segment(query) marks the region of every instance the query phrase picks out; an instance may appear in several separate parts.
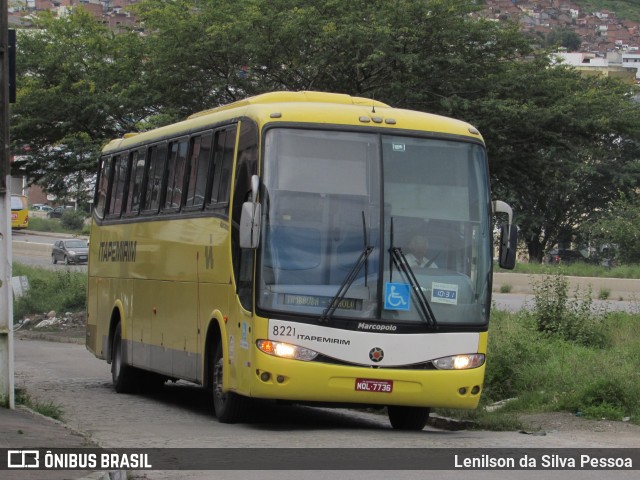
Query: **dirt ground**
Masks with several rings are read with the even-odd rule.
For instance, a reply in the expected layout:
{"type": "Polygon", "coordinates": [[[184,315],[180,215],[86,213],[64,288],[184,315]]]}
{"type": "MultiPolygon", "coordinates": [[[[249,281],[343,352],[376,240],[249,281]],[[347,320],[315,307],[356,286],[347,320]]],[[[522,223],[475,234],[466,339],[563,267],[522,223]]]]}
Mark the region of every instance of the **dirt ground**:
{"type": "Polygon", "coordinates": [[[604,420],[586,419],[567,412],[545,412],[543,413],[538,413],[520,414],[519,417],[522,422],[530,427],[532,432],[536,430],[547,432],[560,431],[608,432],[611,433],[622,432],[635,433],[640,437],[640,425],[632,424],[628,422],[604,420]]]}

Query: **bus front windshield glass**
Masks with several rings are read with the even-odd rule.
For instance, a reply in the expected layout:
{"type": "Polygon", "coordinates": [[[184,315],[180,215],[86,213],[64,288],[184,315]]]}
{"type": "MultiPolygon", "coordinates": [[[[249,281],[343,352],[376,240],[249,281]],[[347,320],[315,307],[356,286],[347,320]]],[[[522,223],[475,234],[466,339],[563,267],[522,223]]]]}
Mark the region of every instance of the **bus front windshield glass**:
{"type": "Polygon", "coordinates": [[[489,198],[485,153],[481,145],[458,141],[354,132],[273,128],[265,136],[262,195],[263,213],[257,292],[258,308],[272,316],[282,314],[298,316],[302,321],[327,320],[331,319],[434,325],[458,324],[482,324],[487,321],[491,254],[491,230],[488,216],[489,198]]]}

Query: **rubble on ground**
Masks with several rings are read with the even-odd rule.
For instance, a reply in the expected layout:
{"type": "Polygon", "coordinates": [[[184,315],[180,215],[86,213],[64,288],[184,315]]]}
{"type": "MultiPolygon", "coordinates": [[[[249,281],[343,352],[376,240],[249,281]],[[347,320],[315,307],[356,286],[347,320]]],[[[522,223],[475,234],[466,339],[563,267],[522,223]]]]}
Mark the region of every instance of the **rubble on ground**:
{"type": "Polygon", "coordinates": [[[51,311],[46,313],[30,315],[19,321],[14,325],[14,331],[25,330],[41,330],[45,331],[49,329],[62,330],[73,329],[79,327],[84,327],[86,323],[86,312],[67,312],[59,314],[55,311],[51,311]]]}

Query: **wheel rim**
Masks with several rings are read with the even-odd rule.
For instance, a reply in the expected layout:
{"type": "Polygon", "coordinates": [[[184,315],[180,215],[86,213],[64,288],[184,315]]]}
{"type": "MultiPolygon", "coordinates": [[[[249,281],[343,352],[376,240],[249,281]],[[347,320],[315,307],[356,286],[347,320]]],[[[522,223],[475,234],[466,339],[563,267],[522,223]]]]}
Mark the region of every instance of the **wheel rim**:
{"type": "Polygon", "coordinates": [[[120,339],[116,337],[114,352],[114,357],[112,363],[112,371],[114,380],[118,381],[116,380],[119,378],[121,366],[120,349],[120,339]]]}

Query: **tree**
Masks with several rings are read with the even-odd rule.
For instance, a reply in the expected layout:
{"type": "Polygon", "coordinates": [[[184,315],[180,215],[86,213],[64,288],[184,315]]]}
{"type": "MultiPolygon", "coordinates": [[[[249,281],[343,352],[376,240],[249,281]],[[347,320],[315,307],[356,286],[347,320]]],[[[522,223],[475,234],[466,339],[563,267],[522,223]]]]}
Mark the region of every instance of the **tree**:
{"type": "Polygon", "coordinates": [[[570,52],[578,51],[581,47],[582,41],[579,35],[574,31],[568,28],[556,28],[549,32],[546,37],[546,45],[553,48],[562,47],[566,48],[570,52]]]}
{"type": "MultiPolygon", "coordinates": [[[[624,263],[640,263],[640,199],[635,195],[623,195],[613,201],[607,211],[599,211],[597,217],[582,226],[582,235],[590,240],[591,244],[597,247],[604,247],[608,249],[607,258],[615,258],[624,263]]],[[[599,256],[606,255],[598,250],[599,256]]]]}
{"type": "Polygon", "coordinates": [[[640,105],[632,101],[633,87],[606,78],[584,77],[574,70],[563,67],[551,68],[543,56],[533,61],[513,63],[509,70],[491,78],[493,90],[489,96],[480,99],[469,111],[467,118],[477,118],[477,126],[484,132],[490,157],[492,185],[495,195],[511,203],[517,213],[516,218],[531,259],[541,260],[545,250],[560,240],[571,240],[579,225],[605,206],[621,192],[632,192],[638,185],[640,177],[639,150],[637,141],[640,125],[640,105]]]}
{"type": "Polygon", "coordinates": [[[23,155],[12,166],[33,181],[41,183],[50,192],[62,196],[78,183],[79,176],[88,177],[95,171],[97,155],[104,141],[136,129],[136,123],[149,114],[145,90],[140,82],[144,51],[139,36],[132,33],[115,35],[81,8],[68,16],[58,19],[46,13],[35,18],[36,29],[19,31],[17,67],[19,79],[17,101],[12,110],[11,134],[15,153],[23,155]]]}
{"type": "MultiPolygon", "coordinates": [[[[545,53],[535,53],[516,26],[487,21],[475,15],[479,5],[467,0],[268,0],[171,0],[142,0],[135,8],[145,28],[145,36],[128,33],[114,35],[81,13],[59,21],[45,16],[39,23],[43,30],[22,35],[19,101],[14,110],[14,139],[31,146],[30,160],[23,164],[34,178],[47,178],[54,186],[63,173],[77,175],[93,165],[101,141],[131,130],[151,128],[212,107],[271,90],[323,90],[374,98],[401,108],[409,108],[465,119],[483,132],[489,153],[493,195],[511,203],[531,258],[541,260],[544,250],[563,238],[572,238],[577,226],[608,205],[621,192],[630,192],[639,185],[640,104],[633,102],[634,87],[606,78],[587,78],[564,66],[552,66],[545,53]]],[[[59,189],[69,184],[64,178],[59,189]]]]}

